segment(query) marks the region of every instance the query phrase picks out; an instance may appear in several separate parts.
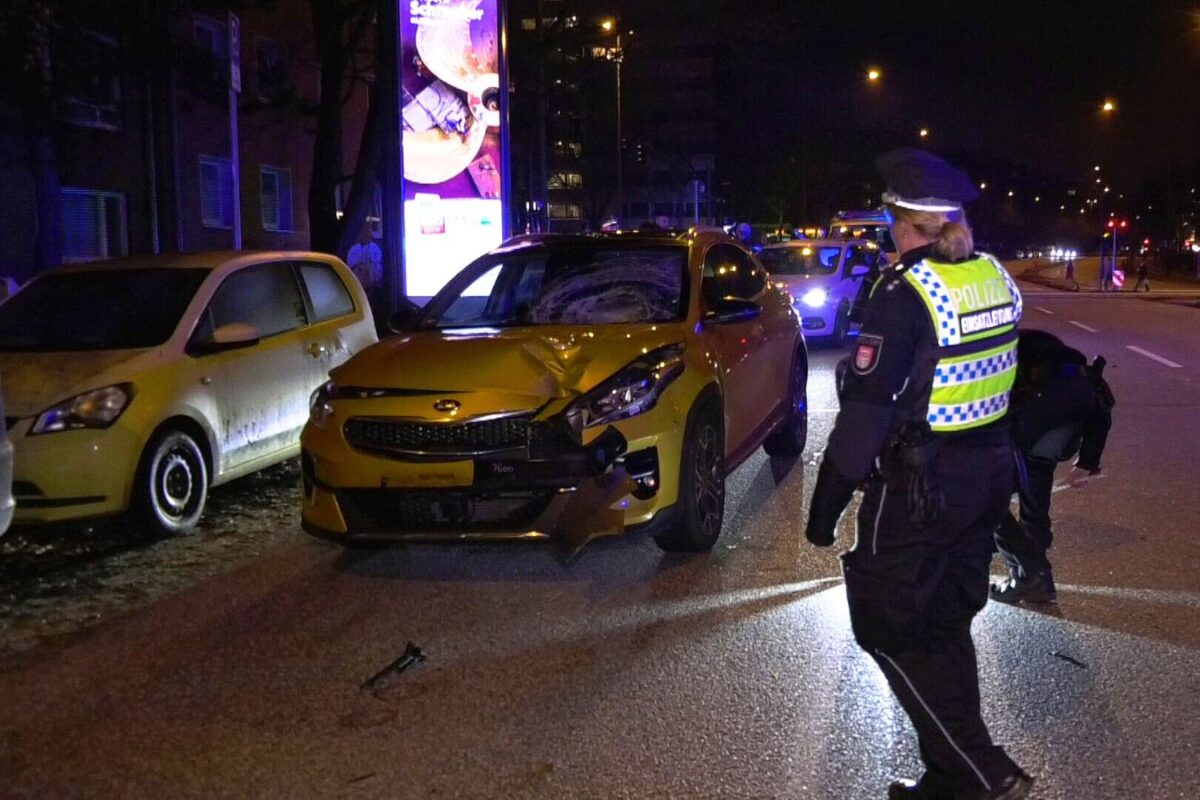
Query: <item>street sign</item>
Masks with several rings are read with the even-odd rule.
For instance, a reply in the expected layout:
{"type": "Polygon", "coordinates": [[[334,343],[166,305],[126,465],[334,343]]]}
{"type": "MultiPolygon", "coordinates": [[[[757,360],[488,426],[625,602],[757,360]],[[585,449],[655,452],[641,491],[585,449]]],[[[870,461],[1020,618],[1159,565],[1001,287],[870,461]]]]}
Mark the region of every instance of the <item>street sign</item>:
{"type": "Polygon", "coordinates": [[[240,93],[242,89],[240,61],[240,21],[236,14],[230,12],[228,21],[229,35],[230,87],[233,92],[240,93]]]}

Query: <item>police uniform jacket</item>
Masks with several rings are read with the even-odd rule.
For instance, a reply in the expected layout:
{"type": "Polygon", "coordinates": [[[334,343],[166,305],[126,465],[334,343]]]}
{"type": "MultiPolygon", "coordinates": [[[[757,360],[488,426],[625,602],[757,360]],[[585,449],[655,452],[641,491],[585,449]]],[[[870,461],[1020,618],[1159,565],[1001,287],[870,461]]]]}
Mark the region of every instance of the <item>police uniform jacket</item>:
{"type": "Polygon", "coordinates": [[[864,308],[861,332],[839,388],[840,410],[826,450],[810,511],[809,530],[812,541],[828,538],[855,489],[871,475],[888,442],[903,425],[926,423],[938,446],[1006,441],[1009,435],[1006,413],[1016,366],[1016,326],[1021,314],[1021,295],[1007,272],[989,255],[977,253],[956,265],[940,261],[929,245],[906,253],[896,266],[882,271],[864,308]],[[961,275],[963,282],[956,286],[952,273],[961,275]]]}

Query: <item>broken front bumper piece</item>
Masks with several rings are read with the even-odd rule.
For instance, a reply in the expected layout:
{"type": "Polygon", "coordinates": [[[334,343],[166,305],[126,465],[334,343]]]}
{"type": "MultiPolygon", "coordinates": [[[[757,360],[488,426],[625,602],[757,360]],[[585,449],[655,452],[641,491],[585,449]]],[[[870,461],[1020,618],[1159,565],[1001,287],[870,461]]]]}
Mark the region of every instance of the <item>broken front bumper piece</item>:
{"type": "Polygon", "coordinates": [[[639,489],[637,483],[617,461],[626,453],[627,441],[616,428],[610,427],[587,446],[559,441],[552,446],[532,446],[516,451],[473,458],[474,476],[471,485],[440,488],[412,488],[389,486],[374,488],[337,488],[320,482],[313,459],[306,453],[302,457],[306,512],[302,527],[311,534],[336,541],[472,541],[561,540],[575,550],[595,538],[624,534],[624,512],[619,503],[639,489]],[[346,532],[315,524],[314,520],[329,520],[346,532]]]}

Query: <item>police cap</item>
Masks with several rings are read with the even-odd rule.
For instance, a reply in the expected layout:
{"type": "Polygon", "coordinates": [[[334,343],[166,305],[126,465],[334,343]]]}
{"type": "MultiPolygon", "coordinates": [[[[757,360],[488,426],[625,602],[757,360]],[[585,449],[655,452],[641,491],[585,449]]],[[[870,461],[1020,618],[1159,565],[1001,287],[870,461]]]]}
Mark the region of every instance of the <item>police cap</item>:
{"type": "Polygon", "coordinates": [[[969,177],[934,154],[915,148],[901,148],[881,155],[876,160],[876,165],[888,188],[883,195],[883,202],[914,210],[945,213],[960,212],[964,204],[976,198],[980,194],[969,177]]]}

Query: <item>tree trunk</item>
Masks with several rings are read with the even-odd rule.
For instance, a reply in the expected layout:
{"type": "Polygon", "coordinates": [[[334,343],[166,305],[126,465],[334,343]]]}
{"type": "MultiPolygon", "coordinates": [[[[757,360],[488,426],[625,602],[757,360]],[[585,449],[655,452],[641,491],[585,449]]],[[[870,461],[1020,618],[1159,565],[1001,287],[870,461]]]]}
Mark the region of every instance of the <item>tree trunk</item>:
{"type": "Polygon", "coordinates": [[[344,259],[357,239],[360,230],[371,207],[376,187],[379,181],[379,172],[382,154],[383,118],[379,111],[378,82],[370,84],[369,104],[353,178],[352,186],[343,208],[344,216],[339,222],[338,238],[335,253],[344,259]]]}
{"type": "Polygon", "coordinates": [[[341,226],[336,214],[335,194],[342,171],[342,93],[347,56],[343,39],[343,17],[336,0],[310,0],[318,59],[321,69],[313,168],[308,200],[310,235],[310,246],[314,251],[336,253],[340,245],[341,226]]]}

